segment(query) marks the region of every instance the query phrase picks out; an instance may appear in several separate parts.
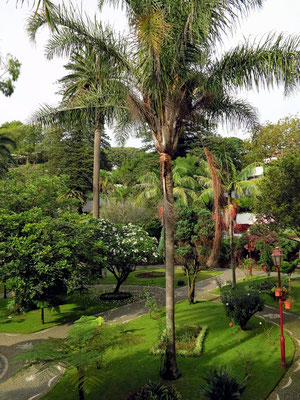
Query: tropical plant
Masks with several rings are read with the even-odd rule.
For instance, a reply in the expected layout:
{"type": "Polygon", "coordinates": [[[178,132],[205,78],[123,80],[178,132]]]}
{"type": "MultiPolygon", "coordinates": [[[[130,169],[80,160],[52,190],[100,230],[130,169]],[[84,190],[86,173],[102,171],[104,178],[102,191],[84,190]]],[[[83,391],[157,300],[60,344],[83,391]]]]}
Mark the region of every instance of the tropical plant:
{"type": "MultiPolygon", "coordinates": [[[[53,18],[59,28],[59,33],[54,35],[48,44],[47,51],[49,56],[55,54],[69,54],[88,42],[101,55],[113,55],[114,62],[124,68],[117,78],[127,89],[127,105],[136,121],[148,125],[152,133],[154,144],[160,159],[163,200],[163,220],[165,233],[166,287],[166,322],[167,340],[164,377],[174,379],[179,376],[176,360],[175,343],[174,304],[174,226],[172,162],[179,138],[183,134],[186,121],[199,124],[204,121],[215,122],[221,119],[251,125],[257,125],[257,119],[253,108],[243,101],[232,97],[232,89],[250,89],[262,86],[269,87],[283,83],[286,93],[292,92],[299,80],[298,59],[299,38],[270,35],[257,44],[245,43],[217,58],[215,56],[215,47],[219,42],[223,33],[231,30],[238,21],[239,16],[247,14],[251,9],[261,7],[262,0],[228,1],[218,0],[211,2],[200,0],[185,1],[179,0],[154,1],[150,0],[107,0],[111,5],[121,4],[125,7],[131,32],[126,39],[120,38],[117,42],[118,46],[113,46],[112,33],[108,36],[100,30],[96,31],[100,24],[96,21],[86,20],[64,7],[56,7],[52,13],[53,18]]],[[[31,19],[30,30],[33,37],[39,28],[48,22],[43,14],[39,14],[31,19]]],[[[106,2],[101,0],[100,7],[106,2]]]]}
{"type": "Polygon", "coordinates": [[[246,388],[245,379],[243,382],[239,382],[236,378],[231,376],[230,372],[225,367],[221,367],[218,371],[217,369],[210,370],[209,374],[205,378],[205,383],[201,385],[201,394],[204,395],[204,398],[210,400],[239,400],[246,388]]]}
{"type": "Polygon", "coordinates": [[[24,362],[22,369],[25,369],[31,366],[38,366],[41,372],[54,370],[57,374],[57,365],[70,371],[75,369],[77,373],[75,376],[75,385],[77,383],[78,394],[80,400],[84,400],[86,394],[97,382],[97,378],[94,373],[102,367],[103,357],[106,350],[111,347],[121,345],[126,342],[130,343],[129,335],[124,334],[120,335],[120,330],[116,327],[105,325],[102,317],[83,316],[70,327],[66,339],[51,338],[43,341],[29,350],[24,351],[15,358],[15,362],[24,362]]]}
{"type": "Polygon", "coordinates": [[[227,196],[227,210],[229,231],[230,247],[230,259],[232,271],[232,287],[235,288],[236,286],[236,278],[234,256],[233,233],[233,220],[234,206],[232,203],[233,192],[234,193],[239,196],[249,195],[253,195],[258,193],[258,187],[257,185],[260,179],[261,178],[247,179],[253,174],[253,170],[259,165],[256,163],[250,164],[239,172],[238,173],[231,159],[227,159],[226,167],[223,170],[222,179],[223,183],[227,196]]]}
{"type": "MultiPolygon", "coordinates": [[[[99,218],[100,200],[99,190],[100,168],[100,148],[105,122],[111,122],[113,117],[114,105],[109,95],[113,87],[117,81],[116,76],[116,67],[114,61],[106,55],[102,53],[96,52],[94,47],[85,41],[80,49],[78,49],[72,53],[70,61],[64,67],[69,73],[59,80],[61,87],[62,101],[59,107],[53,108],[46,105],[41,108],[33,117],[34,122],[47,126],[51,126],[55,125],[74,128],[80,128],[84,130],[94,129],[94,152],[93,175],[93,214],[94,218],[99,218]],[[90,96],[90,92],[93,92],[93,96],[90,96]]],[[[100,26],[97,26],[95,34],[103,33],[100,26]]],[[[109,36],[106,32],[107,40],[109,40],[109,36]]],[[[52,39],[55,43],[56,36],[52,39]]]]}

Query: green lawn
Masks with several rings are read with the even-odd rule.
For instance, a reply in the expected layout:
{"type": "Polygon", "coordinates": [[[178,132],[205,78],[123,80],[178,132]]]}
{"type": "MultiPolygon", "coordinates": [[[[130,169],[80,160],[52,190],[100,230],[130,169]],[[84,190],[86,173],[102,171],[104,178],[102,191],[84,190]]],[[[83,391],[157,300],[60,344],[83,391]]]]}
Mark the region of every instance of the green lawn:
{"type": "MultiPolygon", "coordinates": [[[[165,276],[152,278],[140,278],[135,275],[143,273],[155,272],[159,272],[164,273],[166,269],[150,269],[145,268],[141,269],[140,268],[130,274],[124,284],[125,285],[131,285],[154,286],[165,287],[165,276]]],[[[181,267],[175,267],[175,276],[174,280],[175,288],[179,287],[178,285],[178,281],[184,281],[184,284],[187,285],[187,279],[181,267]]],[[[201,281],[218,275],[223,272],[217,271],[200,271],[197,277],[197,281],[201,281]]],[[[116,284],[116,280],[114,276],[109,272],[105,279],[101,279],[98,283],[105,284],[116,284]]],[[[122,291],[122,285],[121,288],[122,291]]]]}
{"type": "MultiPolygon", "coordinates": [[[[250,377],[247,382],[247,388],[243,396],[244,400],[264,400],[283,375],[284,371],[280,367],[280,348],[278,340],[280,333],[279,328],[273,326],[270,332],[270,325],[264,322],[260,324],[261,320],[255,317],[251,319],[248,325],[249,330],[242,332],[236,327],[229,327],[230,320],[225,316],[223,306],[212,302],[200,302],[190,307],[186,301],[176,304],[176,324],[196,324],[208,326],[208,333],[204,343],[203,355],[199,357],[178,357],[178,364],[183,377],[173,383],[183,396],[183,400],[200,400],[199,391],[202,376],[211,368],[226,365],[231,369],[233,374],[243,379],[246,367],[250,372],[250,377]]],[[[107,351],[104,357],[104,368],[95,371],[98,378],[95,382],[95,386],[86,397],[87,400],[109,399],[114,400],[125,400],[130,393],[148,380],[156,381],[160,380],[158,372],[161,358],[149,355],[150,349],[157,338],[157,322],[145,316],[125,324],[122,328],[132,332],[132,337],[136,339],[136,343],[121,349],[116,347],[107,351]]],[[[77,400],[77,390],[74,384],[74,375],[69,372],[60,381],[44,398],[44,400],[77,400]]],[[[286,351],[287,361],[291,362],[294,351],[292,340],[286,334],[286,351]]]]}
{"type": "Polygon", "coordinates": [[[7,305],[10,299],[0,299],[0,332],[11,333],[31,333],[52,327],[56,325],[67,323],[78,319],[83,315],[92,315],[97,314],[106,310],[118,307],[140,299],[140,295],[134,295],[130,300],[120,301],[113,301],[105,302],[100,300],[99,297],[102,292],[93,289],[89,291],[81,294],[77,293],[66,297],[64,304],[60,304],[59,311],[60,312],[48,309],[45,309],[45,325],[41,323],[41,310],[35,310],[20,314],[8,314],[7,305]]]}

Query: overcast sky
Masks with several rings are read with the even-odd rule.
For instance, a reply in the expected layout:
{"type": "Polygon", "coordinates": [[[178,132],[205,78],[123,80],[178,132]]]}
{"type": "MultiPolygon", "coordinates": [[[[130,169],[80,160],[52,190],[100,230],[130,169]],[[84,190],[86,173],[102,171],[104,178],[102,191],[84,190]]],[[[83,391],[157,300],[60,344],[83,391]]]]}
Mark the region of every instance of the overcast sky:
{"type": "MultiPolygon", "coordinates": [[[[30,42],[25,31],[26,19],[30,12],[30,8],[25,1],[22,7],[16,7],[16,0],[0,0],[0,51],[3,57],[9,52],[19,59],[22,64],[20,77],[16,83],[16,90],[9,99],[0,93],[0,125],[6,121],[19,120],[26,123],[32,113],[38,109],[40,105],[46,103],[54,106],[58,104],[59,98],[55,93],[58,88],[56,81],[64,75],[63,63],[67,60],[57,59],[49,61],[45,59],[43,47],[47,36],[46,31],[39,35],[36,45],[30,42]]],[[[233,36],[225,40],[224,47],[227,49],[239,43],[244,37],[249,38],[260,37],[264,34],[270,32],[300,33],[300,0],[266,0],[263,10],[254,12],[243,21],[233,36]]],[[[282,87],[271,92],[266,91],[242,93],[241,95],[254,105],[259,111],[261,122],[269,121],[276,122],[281,118],[290,114],[294,115],[299,113],[300,97],[299,92],[288,98],[284,98],[282,87]]],[[[109,20],[115,27],[122,30],[126,28],[125,21],[120,12],[106,8],[102,16],[105,20],[109,20]]],[[[82,8],[92,15],[97,11],[97,0],[77,0],[78,4],[82,3],[82,8]]],[[[234,132],[227,132],[225,128],[220,128],[219,132],[228,136],[234,132]]],[[[138,140],[130,140],[128,145],[138,145],[138,140]]],[[[242,131],[233,133],[245,138],[242,131]]],[[[32,4],[33,0],[28,1],[32,4]]]]}

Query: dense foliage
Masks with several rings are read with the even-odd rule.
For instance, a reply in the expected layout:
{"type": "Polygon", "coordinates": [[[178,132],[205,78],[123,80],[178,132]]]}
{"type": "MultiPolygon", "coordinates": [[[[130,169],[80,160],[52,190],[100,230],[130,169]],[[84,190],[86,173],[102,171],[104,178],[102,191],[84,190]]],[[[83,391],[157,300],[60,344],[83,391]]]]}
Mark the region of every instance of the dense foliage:
{"type": "Polygon", "coordinates": [[[63,294],[91,281],[92,277],[104,266],[104,247],[99,237],[99,227],[89,218],[81,217],[76,214],[63,214],[55,218],[44,216],[42,210],[35,208],[27,211],[16,213],[2,209],[0,215],[0,258],[1,262],[0,277],[1,282],[5,282],[7,286],[13,293],[17,310],[28,309],[36,307],[46,307],[58,304],[59,295],[63,294]]]}
{"type": "Polygon", "coordinates": [[[65,211],[74,211],[78,208],[79,200],[70,196],[69,190],[69,179],[65,176],[58,177],[56,176],[52,177],[48,175],[47,170],[42,166],[36,166],[26,165],[18,168],[11,169],[5,178],[0,181],[0,201],[1,207],[16,213],[30,210],[34,207],[41,209],[44,215],[54,217],[65,211]]]}
{"type": "Polygon", "coordinates": [[[250,290],[250,289],[246,291],[237,289],[232,289],[224,288],[221,293],[221,300],[224,305],[226,314],[229,317],[237,324],[239,325],[242,330],[246,330],[246,324],[255,313],[263,310],[264,302],[261,296],[254,290],[250,290]]]}
{"type": "Polygon", "coordinates": [[[198,272],[202,269],[206,269],[206,263],[212,247],[213,233],[213,223],[210,212],[206,209],[198,209],[190,207],[183,207],[177,208],[177,219],[175,227],[176,229],[174,237],[175,241],[175,253],[177,262],[183,265],[188,281],[188,299],[190,304],[194,303],[195,289],[195,283],[198,272]]]}
{"type": "Polygon", "coordinates": [[[300,221],[300,204],[299,200],[300,196],[300,151],[296,154],[287,154],[279,160],[272,162],[266,169],[264,176],[259,185],[260,193],[257,200],[256,209],[257,213],[274,222],[283,228],[291,228],[299,231],[300,221]]]}
{"type": "Polygon", "coordinates": [[[277,123],[267,123],[253,133],[250,140],[245,142],[245,153],[246,151],[245,159],[246,163],[251,163],[256,161],[265,162],[275,159],[279,159],[287,154],[291,153],[296,154],[299,150],[300,118],[289,116],[279,120],[277,123]]]}

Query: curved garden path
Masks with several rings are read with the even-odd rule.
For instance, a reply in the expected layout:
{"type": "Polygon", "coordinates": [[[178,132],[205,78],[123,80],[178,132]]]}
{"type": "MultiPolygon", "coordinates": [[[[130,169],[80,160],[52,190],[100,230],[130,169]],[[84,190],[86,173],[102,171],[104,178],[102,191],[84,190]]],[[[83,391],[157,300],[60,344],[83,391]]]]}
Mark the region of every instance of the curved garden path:
{"type": "MultiPolygon", "coordinates": [[[[48,374],[44,374],[37,373],[35,369],[27,370],[20,374],[14,375],[14,371],[16,367],[12,362],[13,358],[19,353],[32,346],[39,341],[51,337],[65,337],[69,328],[70,324],[65,324],[31,334],[10,334],[0,333],[0,400],[36,400],[42,397],[56,382],[60,375],[61,371],[58,366],[57,373],[48,374]]],[[[268,400],[300,400],[300,394],[300,318],[294,314],[285,312],[284,317],[285,329],[294,339],[296,346],[296,352],[293,363],[282,380],[270,396],[268,400]]],[[[109,310],[101,314],[107,322],[124,323],[148,313],[144,305],[144,300],[132,304],[123,306],[113,310],[109,310]]],[[[208,292],[216,288],[216,283],[215,278],[210,278],[196,283],[196,297],[205,300],[215,300],[217,296],[208,292]]],[[[140,287],[133,286],[123,286],[123,290],[140,291],[145,289],[154,295],[158,304],[165,305],[165,289],[157,287],[140,287]]],[[[259,316],[273,323],[278,324],[279,320],[279,310],[266,306],[266,309],[259,316]]],[[[176,303],[187,298],[186,287],[176,289],[175,294],[176,303]]],[[[231,279],[231,271],[227,270],[219,277],[223,283],[231,279]]],[[[244,271],[237,270],[237,280],[244,277],[244,271]]],[[[101,285],[97,286],[108,288],[110,285],[101,285]]]]}

